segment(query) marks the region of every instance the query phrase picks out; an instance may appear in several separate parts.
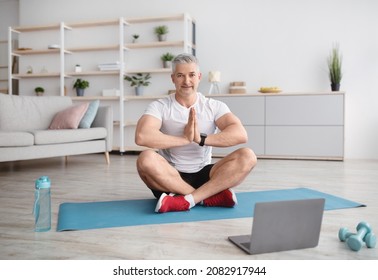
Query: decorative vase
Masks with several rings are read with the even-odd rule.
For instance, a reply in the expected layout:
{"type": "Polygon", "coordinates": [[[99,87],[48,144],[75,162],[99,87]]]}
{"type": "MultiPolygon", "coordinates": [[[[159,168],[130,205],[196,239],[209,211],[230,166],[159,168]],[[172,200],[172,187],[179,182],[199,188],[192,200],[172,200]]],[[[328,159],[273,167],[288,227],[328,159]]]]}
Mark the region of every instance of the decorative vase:
{"type": "Polygon", "coordinates": [[[172,62],[173,61],[163,61],[163,64],[164,68],[171,68],[172,62]]]}
{"type": "Polygon", "coordinates": [[[80,65],[76,65],[75,68],[75,73],[79,73],[82,72],[82,69],[80,65]]]}
{"type": "Polygon", "coordinates": [[[336,84],[332,83],[331,86],[331,90],[334,91],[339,91],[340,87],[340,84],[336,84]]]}
{"type": "Polygon", "coordinates": [[[166,41],[167,37],[167,34],[158,34],[158,41],[166,41]]]}
{"type": "Polygon", "coordinates": [[[37,91],[36,94],[38,96],[43,96],[44,93],[39,91],[37,91]]]}
{"type": "Polygon", "coordinates": [[[135,92],[136,96],[142,96],[143,94],[143,87],[142,86],[139,86],[135,87],[135,92]]]}
{"type": "Polygon", "coordinates": [[[76,88],[77,97],[78,96],[84,96],[84,89],[80,88],[76,88]]]}

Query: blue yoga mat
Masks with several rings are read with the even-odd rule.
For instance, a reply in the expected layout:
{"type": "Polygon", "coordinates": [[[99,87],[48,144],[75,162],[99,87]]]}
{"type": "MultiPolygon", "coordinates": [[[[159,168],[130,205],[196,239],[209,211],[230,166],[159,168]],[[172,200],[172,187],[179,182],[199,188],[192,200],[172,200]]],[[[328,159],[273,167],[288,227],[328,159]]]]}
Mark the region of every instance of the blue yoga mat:
{"type": "Polygon", "coordinates": [[[248,192],[236,193],[238,201],[238,205],[233,208],[211,207],[196,206],[189,211],[181,212],[171,212],[162,214],[158,214],[154,212],[157,200],[152,199],[110,201],[78,203],[62,203],[59,208],[57,231],[76,230],[83,230],[114,227],[130,226],[152,224],[177,223],[199,221],[240,218],[253,217],[254,206],[256,202],[320,198],[325,198],[325,210],[331,210],[347,208],[360,207],[365,205],[328,194],[305,188],[296,188],[294,189],[248,192]]]}

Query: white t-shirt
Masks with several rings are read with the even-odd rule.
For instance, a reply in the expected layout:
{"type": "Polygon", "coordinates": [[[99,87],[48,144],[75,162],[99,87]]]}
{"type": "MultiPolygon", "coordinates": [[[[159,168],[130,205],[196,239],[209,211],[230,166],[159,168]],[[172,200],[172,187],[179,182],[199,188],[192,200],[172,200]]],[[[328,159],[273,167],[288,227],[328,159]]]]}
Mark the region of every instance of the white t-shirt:
{"type": "MultiPolygon", "coordinates": [[[[153,116],[162,121],[161,131],[165,134],[176,136],[182,136],[183,132],[188,120],[190,109],[183,106],[176,101],[174,93],[166,97],[155,101],[149,104],[144,114],[153,116]]],[[[194,142],[184,146],[159,150],[159,154],[163,156],[167,161],[179,171],[189,173],[193,173],[199,171],[206,165],[211,163],[212,147],[206,145],[202,147],[194,142]]],[[[197,100],[193,106],[196,110],[199,133],[214,134],[217,129],[215,121],[225,114],[231,112],[226,104],[218,100],[207,98],[200,93],[197,93],[197,100]]]]}

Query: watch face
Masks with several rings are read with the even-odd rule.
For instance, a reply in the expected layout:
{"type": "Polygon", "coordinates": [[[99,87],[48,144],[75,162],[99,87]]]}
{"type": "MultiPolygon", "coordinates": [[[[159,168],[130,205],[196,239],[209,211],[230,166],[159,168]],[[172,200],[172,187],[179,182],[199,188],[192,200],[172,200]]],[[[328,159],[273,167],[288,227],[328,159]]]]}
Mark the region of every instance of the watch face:
{"type": "Polygon", "coordinates": [[[208,135],[204,133],[200,133],[201,140],[199,144],[200,146],[204,146],[205,140],[207,136],[208,135]]]}

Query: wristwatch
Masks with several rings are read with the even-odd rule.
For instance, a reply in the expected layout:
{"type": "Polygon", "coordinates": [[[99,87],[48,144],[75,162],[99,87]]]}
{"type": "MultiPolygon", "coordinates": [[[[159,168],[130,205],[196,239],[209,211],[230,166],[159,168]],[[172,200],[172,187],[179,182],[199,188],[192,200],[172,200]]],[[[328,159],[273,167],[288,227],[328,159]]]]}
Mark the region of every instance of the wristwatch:
{"type": "Polygon", "coordinates": [[[204,146],[205,142],[206,137],[207,139],[207,134],[203,133],[200,133],[201,140],[199,144],[199,146],[204,146]]]}

